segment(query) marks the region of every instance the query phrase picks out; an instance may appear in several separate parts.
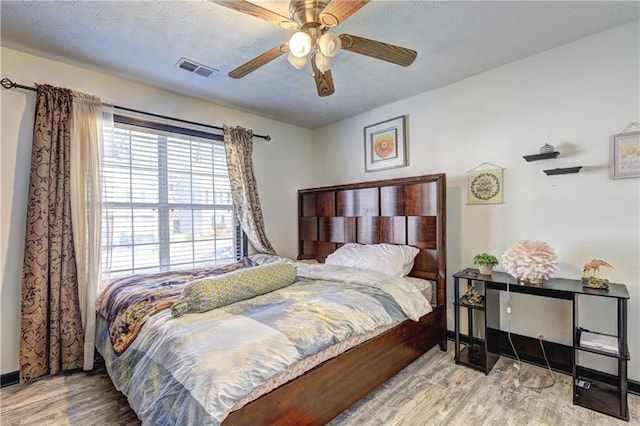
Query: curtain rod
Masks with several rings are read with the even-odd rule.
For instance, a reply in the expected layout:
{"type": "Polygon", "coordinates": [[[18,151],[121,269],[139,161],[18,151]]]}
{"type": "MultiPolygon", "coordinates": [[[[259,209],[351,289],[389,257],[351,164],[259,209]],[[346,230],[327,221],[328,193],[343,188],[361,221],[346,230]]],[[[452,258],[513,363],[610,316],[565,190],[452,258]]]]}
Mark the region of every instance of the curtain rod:
{"type": "MultiPolygon", "coordinates": [[[[187,124],[191,124],[219,130],[225,130],[221,127],[176,118],[143,111],[120,106],[113,105],[114,108],[126,111],[148,115],[158,118],[171,120],[187,124]]],[[[7,78],[2,78],[0,84],[3,88],[8,89],[17,88],[32,91],[37,91],[36,87],[27,86],[15,83],[11,80],[7,78]]],[[[267,141],[271,140],[271,135],[263,135],[253,134],[254,137],[265,139],[267,141]]]]}

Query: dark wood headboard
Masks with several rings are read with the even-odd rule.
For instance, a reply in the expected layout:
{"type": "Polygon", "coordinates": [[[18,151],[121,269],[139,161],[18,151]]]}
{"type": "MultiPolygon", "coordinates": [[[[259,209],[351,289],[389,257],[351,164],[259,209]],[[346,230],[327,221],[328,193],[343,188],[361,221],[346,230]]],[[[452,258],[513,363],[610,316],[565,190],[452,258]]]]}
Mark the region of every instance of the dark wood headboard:
{"type": "Polygon", "coordinates": [[[299,259],[314,259],[323,262],[329,254],[345,243],[373,244],[378,243],[404,244],[414,246],[421,250],[409,275],[437,282],[437,306],[444,305],[446,300],[446,174],[429,175],[298,190],[299,228],[299,259]]]}

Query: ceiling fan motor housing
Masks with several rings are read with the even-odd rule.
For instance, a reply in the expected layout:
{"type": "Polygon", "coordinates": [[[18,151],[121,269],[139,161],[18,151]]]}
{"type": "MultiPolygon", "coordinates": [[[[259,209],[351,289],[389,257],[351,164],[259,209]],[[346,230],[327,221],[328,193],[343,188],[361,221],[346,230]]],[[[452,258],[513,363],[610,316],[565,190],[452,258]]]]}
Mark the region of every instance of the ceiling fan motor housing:
{"type": "MultiPolygon", "coordinates": [[[[321,19],[321,13],[329,3],[329,0],[291,0],[289,4],[289,13],[292,20],[293,20],[302,28],[311,24],[314,26],[318,26],[324,23],[321,19]]],[[[337,20],[334,16],[334,18],[337,25],[337,20]]],[[[332,15],[325,14],[329,17],[332,15]]],[[[330,22],[330,18],[326,19],[330,22]]]]}

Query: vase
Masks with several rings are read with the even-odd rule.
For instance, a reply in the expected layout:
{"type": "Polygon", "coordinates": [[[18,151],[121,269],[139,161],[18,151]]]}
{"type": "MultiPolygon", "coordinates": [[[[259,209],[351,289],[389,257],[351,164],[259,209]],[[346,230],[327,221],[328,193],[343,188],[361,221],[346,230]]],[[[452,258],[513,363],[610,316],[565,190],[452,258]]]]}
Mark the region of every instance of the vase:
{"type": "Polygon", "coordinates": [[[490,275],[492,274],[493,266],[491,265],[479,265],[479,273],[483,275],[490,275]]]}
{"type": "Polygon", "coordinates": [[[547,143],[546,143],[539,150],[541,154],[545,154],[554,152],[554,147],[551,145],[547,143]]]}

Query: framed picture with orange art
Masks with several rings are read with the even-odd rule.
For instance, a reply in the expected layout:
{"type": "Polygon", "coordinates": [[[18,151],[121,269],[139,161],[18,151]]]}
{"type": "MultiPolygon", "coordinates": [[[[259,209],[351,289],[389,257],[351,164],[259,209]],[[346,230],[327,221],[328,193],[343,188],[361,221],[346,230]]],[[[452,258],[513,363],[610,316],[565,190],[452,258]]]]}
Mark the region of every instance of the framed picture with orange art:
{"type": "Polygon", "coordinates": [[[364,128],[365,148],[365,172],[371,172],[400,167],[405,167],[407,164],[405,128],[406,116],[401,116],[389,120],[371,125],[364,128]]]}

